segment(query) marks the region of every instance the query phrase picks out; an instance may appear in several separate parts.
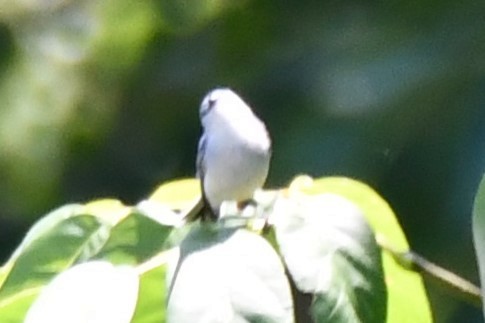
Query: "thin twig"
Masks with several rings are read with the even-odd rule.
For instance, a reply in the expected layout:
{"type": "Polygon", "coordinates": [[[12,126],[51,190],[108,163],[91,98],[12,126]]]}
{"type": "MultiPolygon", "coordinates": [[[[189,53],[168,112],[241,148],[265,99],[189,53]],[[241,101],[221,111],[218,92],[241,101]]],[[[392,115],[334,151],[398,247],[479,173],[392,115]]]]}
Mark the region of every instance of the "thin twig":
{"type": "Polygon", "coordinates": [[[426,259],[422,256],[410,250],[408,251],[399,251],[388,243],[382,236],[378,236],[377,241],[381,248],[391,254],[398,263],[406,269],[423,274],[423,277],[427,277],[436,281],[441,285],[449,289],[461,297],[469,303],[479,308],[482,308],[482,298],[480,288],[469,281],[446,269],[426,259]]]}

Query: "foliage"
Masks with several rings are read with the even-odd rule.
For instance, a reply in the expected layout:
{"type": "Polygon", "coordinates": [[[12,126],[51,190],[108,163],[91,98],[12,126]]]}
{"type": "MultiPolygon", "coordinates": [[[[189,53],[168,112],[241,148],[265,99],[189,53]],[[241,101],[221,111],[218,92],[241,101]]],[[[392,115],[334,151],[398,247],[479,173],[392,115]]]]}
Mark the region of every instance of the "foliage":
{"type": "MultiPolygon", "coordinates": [[[[476,252],[478,263],[480,275],[480,279],[482,286],[485,284],[485,175],[481,182],[476,195],[475,200],[473,214],[473,224],[474,244],[476,252]]],[[[482,287],[482,300],[485,294],[485,291],[482,287]]],[[[484,315],[485,313],[485,304],[483,304],[484,315]]]]}
{"type": "MultiPolygon", "coordinates": [[[[317,180],[310,185],[302,183],[304,192],[312,194],[319,193],[331,193],[340,195],[352,201],[358,205],[378,238],[385,241],[402,252],[408,251],[409,247],[404,234],[395,215],[387,202],[366,184],[345,178],[331,177],[317,180]]],[[[385,273],[388,293],[388,322],[399,322],[403,320],[411,322],[431,322],[431,315],[424,286],[421,278],[418,274],[402,270],[402,268],[389,253],[383,253],[383,265],[385,273]],[[406,313],[404,319],[402,313],[406,313]]]]}
{"type": "Polygon", "coordinates": [[[184,180],[164,184],[148,199],[131,208],[115,200],[100,200],[84,204],[66,205],[46,215],[35,224],[0,272],[0,316],[3,322],[62,322],[68,320],[74,322],[102,322],[108,318],[117,322],[188,322],[205,321],[292,322],[304,320],[304,315],[310,315],[315,322],[426,322],[432,322],[426,295],[419,276],[400,267],[377,246],[375,235],[382,235],[397,246],[407,248],[407,243],[391,210],[377,194],[364,184],[345,178],[325,178],[317,180],[304,176],[296,178],[286,190],[261,192],[255,196],[259,204],[241,214],[228,213],[217,223],[194,223],[181,226],[180,217],[172,208],[189,208],[198,194],[198,181],[184,180]],[[296,300],[309,294],[312,299],[310,307],[295,308],[296,300]],[[405,298],[411,296],[419,302],[405,298]]]}
{"type": "MultiPolygon", "coordinates": [[[[469,221],[474,193],[485,162],[484,90],[485,10],[484,1],[368,1],[180,0],[176,1],[88,0],[0,0],[0,205],[0,256],[4,262],[33,221],[46,211],[69,201],[85,201],[97,196],[115,196],[132,204],[157,182],[180,176],[193,176],[198,127],[197,108],[204,93],[215,86],[231,86],[243,95],[268,125],[274,142],[274,157],[268,184],[281,187],[297,172],[340,175],[357,178],[375,187],[393,207],[413,248],[473,281],[477,280],[469,221]]],[[[482,320],[482,313],[444,295],[439,286],[431,284],[428,288],[438,322],[457,322],[482,320]]],[[[424,301],[403,290],[401,296],[411,308],[424,301]]],[[[390,312],[396,294],[388,288],[390,312]]],[[[403,250],[408,249],[395,240],[392,244],[403,250]]],[[[390,261],[384,252],[383,263],[390,261]]]]}

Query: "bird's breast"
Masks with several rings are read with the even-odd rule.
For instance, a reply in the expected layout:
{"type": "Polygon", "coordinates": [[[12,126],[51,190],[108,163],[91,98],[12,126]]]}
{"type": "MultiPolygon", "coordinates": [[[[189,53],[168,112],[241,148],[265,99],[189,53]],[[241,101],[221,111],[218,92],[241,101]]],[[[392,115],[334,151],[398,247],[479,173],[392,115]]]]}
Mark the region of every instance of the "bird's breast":
{"type": "Polygon", "coordinates": [[[249,199],[255,190],[263,185],[268,173],[270,157],[269,150],[253,144],[249,141],[241,140],[235,140],[229,136],[213,138],[206,148],[205,162],[206,168],[205,172],[204,185],[205,193],[211,204],[216,205],[221,203],[225,200],[235,200],[239,201],[249,199]]]}

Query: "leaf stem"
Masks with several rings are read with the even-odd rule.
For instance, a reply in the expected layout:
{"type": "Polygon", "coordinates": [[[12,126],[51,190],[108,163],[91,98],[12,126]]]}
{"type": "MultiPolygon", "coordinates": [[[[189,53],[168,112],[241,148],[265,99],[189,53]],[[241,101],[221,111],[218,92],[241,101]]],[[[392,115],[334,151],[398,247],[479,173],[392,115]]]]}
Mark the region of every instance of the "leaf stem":
{"type": "Polygon", "coordinates": [[[401,251],[390,245],[383,236],[377,236],[376,239],[379,246],[384,250],[390,253],[397,262],[405,269],[420,273],[422,274],[424,278],[430,278],[432,279],[464,299],[469,303],[479,308],[482,308],[482,300],[481,291],[479,287],[469,281],[446,269],[428,260],[414,251],[401,251]]]}

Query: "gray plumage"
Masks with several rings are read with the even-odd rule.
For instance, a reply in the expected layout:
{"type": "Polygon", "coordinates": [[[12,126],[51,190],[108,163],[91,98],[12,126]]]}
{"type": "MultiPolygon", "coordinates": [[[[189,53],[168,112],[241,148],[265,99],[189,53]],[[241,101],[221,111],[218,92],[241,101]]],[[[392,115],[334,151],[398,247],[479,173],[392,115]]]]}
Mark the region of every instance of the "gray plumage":
{"type": "Polygon", "coordinates": [[[251,199],[255,191],[263,186],[268,173],[271,154],[271,142],[265,126],[242,99],[227,87],[210,91],[203,100],[200,109],[200,116],[204,132],[199,142],[196,166],[197,170],[197,176],[201,181],[203,198],[210,208],[210,212],[217,218],[219,209],[223,201],[235,201],[239,202],[251,199]]]}

